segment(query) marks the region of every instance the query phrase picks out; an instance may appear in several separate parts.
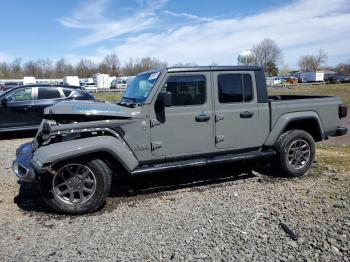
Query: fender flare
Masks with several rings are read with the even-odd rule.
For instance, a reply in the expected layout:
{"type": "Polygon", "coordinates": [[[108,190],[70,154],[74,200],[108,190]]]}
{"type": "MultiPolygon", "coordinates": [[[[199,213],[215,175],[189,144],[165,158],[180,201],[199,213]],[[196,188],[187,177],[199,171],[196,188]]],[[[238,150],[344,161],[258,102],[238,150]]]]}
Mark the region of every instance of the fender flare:
{"type": "Polygon", "coordinates": [[[288,113],[281,116],[280,117],[272,128],[270,132],[270,134],[264,144],[266,146],[271,146],[275,145],[276,142],[279,137],[283,132],[288,125],[292,122],[300,120],[315,120],[317,123],[319,127],[321,134],[320,134],[323,139],[324,135],[324,131],[322,127],[322,123],[317,113],[313,111],[305,111],[301,112],[298,112],[288,113]]]}
{"type": "Polygon", "coordinates": [[[92,137],[74,140],[52,144],[38,148],[34,153],[33,161],[40,168],[73,158],[95,153],[108,153],[120,163],[129,172],[135,169],[139,163],[137,159],[124,140],[109,136],[101,136],[97,137],[92,137]]]}

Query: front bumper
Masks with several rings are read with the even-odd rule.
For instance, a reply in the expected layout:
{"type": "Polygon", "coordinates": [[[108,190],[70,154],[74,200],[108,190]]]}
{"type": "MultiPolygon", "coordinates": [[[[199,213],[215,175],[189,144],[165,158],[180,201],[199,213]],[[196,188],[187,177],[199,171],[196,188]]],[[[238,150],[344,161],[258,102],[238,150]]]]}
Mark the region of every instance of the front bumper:
{"type": "Polygon", "coordinates": [[[15,175],[21,180],[19,181],[28,182],[32,182],[36,180],[36,174],[32,166],[31,161],[33,157],[32,145],[31,141],[30,143],[26,143],[21,145],[17,150],[16,153],[16,158],[13,162],[12,168],[15,173],[15,175]]]}

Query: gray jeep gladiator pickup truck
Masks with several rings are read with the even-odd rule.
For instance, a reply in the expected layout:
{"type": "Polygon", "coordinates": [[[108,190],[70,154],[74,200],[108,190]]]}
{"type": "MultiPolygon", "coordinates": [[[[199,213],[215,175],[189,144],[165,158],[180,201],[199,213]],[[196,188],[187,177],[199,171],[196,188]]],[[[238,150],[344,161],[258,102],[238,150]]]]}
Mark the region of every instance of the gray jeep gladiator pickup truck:
{"type": "Polygon", "coordinates": [[[77,214],[93,212],[103,204],[110,191],[112,175],[136,175],[213,164],[256,159],[271,159],[278,167],[282,174],[294,177],[304,175],[312,166],[315,156],[315,143],[331,136],[344,135],[348,130],[340,125],[340,119],[346,117],[347,109],[338,97],[305,96],[285,95],[268,97],[264,73],[260,67],[243,67],[239,66],[219,67],[201,67],[169,68],[154,70],[137,75],[118,104],[83,101],[62,102],[45,109],[45,116],[33,142],[22,145],[17,151],[13,169],[18,178],[23,181],[39,181],[43,200],[53,209],[58,212],[77,214]]]}

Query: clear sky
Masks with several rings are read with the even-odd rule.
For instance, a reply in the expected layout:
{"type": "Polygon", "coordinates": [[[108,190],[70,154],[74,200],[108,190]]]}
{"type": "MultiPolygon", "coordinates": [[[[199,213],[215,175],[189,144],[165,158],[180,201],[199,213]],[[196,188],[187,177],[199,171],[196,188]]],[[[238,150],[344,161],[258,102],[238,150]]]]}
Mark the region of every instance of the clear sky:
{"type": "Polygon", "coordinates": [[[50,1],[34,0],[0,0],[0,61],[8,61],[19,56],[25,59],[50,58],[54,60],[64,57],[74,63],[84,56],[99,62],[107,53],[115,52],[123,62],[130,58],[149,56],[168,61],[169,64],[193,62],[200,65],[217,64],[235,64],[237,55],[242,51],[250,49],[252,45],[266,38],[273,38],[283,50],[284,62],[294,68],[300,55],[316,53],[322,47],[329,55],[329,65],[349,61],[350,57],[350,0],[295,0],[291,1],[263,0],[247,0],[243,1],[225,0],[107,0],[54,0],[50,1]]]}

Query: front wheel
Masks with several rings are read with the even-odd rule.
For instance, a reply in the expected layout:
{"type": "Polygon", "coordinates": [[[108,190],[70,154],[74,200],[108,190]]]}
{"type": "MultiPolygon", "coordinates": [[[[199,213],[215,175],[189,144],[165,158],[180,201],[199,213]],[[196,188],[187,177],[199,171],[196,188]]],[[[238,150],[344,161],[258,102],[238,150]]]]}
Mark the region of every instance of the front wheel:
{"type": "Polygon", "coordinates": [[[280,170],[287,176],[294,177],[298,177],[304,175],[311,167],[314,161],[315,157],[315,144],[314,140],[310,134],[304,131],[300,130],[293,130],[282,134],[278,140],[276,147],[277,154],[276,161],[278,165],[280,170]]]}
{"type": "Polygon", "coordinates": [[[111,185],[111,177],[112,177],[110,168],[101,159],[95,159],[84,162],[80,161],[62,163],[57,166],[57,172],[54,176],[49,174],[42,175],[40,179],[40,184],[42,196],[45,203],[56,212],[70,214],[83,214],[92,212],[102,206],[106,199],[109,193],[111,185]]]}

